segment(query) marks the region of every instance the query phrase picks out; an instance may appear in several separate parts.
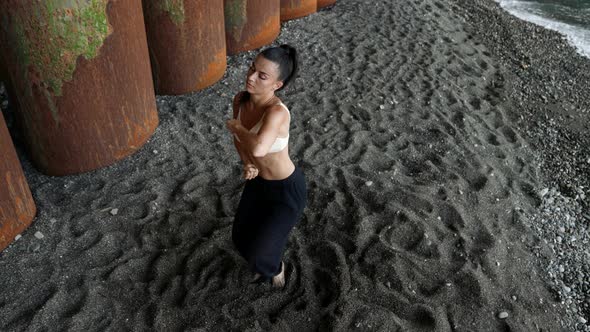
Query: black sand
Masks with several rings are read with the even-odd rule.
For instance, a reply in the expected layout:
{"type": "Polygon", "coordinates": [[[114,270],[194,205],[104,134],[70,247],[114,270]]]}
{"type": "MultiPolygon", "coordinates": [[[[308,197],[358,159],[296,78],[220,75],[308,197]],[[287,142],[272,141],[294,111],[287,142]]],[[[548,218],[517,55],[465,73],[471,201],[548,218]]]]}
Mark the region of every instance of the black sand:
{"type": "MultiPolygon", "coordinates": [[[[519,21],[502,12],[493,1],[426,0],[422,1],[339,0],[337,6],[285,25],[277,43],[290,43],[302,52],[301,77],[281,96],[292,112],[290,154],[308,177],[308,208],[292,235],[286,255],[287,285],[283,291],[248,284],[248,268],[231,246],[230,230],[241,187],[239,160],[224,124],[230,115],[231,96],[242,88],[244,73],[255,52],[231,58],[224,80],[199,93],[176,97],[157,97],[161,125],[147,145],[135,155],[111,167],[81,175],[58,178],[41,175],[28,162],[17,133],[12,131],[39,211],[34,225],[0,255],[0,331],[238,330],[515,331],[552,331],[585,330],[578,317],[590,320],[587,304],[564,304],[546,268],[560,255],[548,228],[534,227],[535,216],[541,217],[548,204],[541,192],[547,186],[565,194],[567,184],[588,193],[588,93],[590,60],[579,57],[558,35],[519,21]],[[526,37],[533,30],[540,41],[526,37]],[[549,128],[556,132],[549,142],[549,128]]],[[[581,234],[588,239],[587,199],[573,199],[582,209],[573,219],[581,234]]],[[[588,299],[589,290],[581,290],[581,299],[588,299]]]]}

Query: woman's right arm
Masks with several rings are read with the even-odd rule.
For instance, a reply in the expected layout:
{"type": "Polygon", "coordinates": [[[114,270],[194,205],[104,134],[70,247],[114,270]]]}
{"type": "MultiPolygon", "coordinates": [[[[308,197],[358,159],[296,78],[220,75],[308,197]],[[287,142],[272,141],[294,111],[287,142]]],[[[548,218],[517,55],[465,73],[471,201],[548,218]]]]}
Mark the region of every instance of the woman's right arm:
{"type": "MultiPolygon", "coordinates": [[[[233,139],[234,145],[237,151],[244,166],[248,165],[249,164],[253,164],[252,159],[241,146],[241,145],[239,141],[238,142],[235,136],[233,136],[233,139]]],[[[240,101],[242,97],[243,93],[244,92],[240,92],[234,97],[232,106],[233,108],[233,119],[237,119],[238,114],[240,106],[240,101]]]]}
{"type": "MultiPolygon", "coordinates": [[[[244,150],[239,142],[234,135],[233,139],[234,145],[242,161],[243,165],[243,179],[250,180],[258,176],[258,169],[252,161],[252,156],[247,153],[245,149],[244,150]]],[[[239,92],[234,98],[233,103],[233,119],[237,119],[238,114],[240,107],[241,100],[243,92],[239,92]]]]}

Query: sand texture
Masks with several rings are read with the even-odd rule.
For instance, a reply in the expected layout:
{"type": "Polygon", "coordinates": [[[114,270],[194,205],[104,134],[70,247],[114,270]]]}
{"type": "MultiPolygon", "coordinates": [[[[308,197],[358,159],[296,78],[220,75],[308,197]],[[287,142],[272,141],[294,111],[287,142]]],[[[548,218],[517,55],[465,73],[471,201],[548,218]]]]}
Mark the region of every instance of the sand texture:
{"type": "Polygon", "coordinates": [[[300,222],[293,231],[285,254],[287,285],[280,292],[264,285],[250,285],[248,267],[231,245],[231,224],[244,181],[240,179],[241,167],[224,122],[230,117],[231,97],[243,88],[244,75],[255,52],[228,57],[228,70],[222,81],[202,92],[181,96],[157,96],[160,125],[151,139],[138,153],[111,167],[86,174],[59,178],[44,176],[31,167],[17,133],[13,133],[39,212],[34,225],[0,255],[0,331],[349,331],[562,331],[563,310],[530,247],[547,248],[522,220],[522,214],[533,212],[540,203],[538,192],[542,179],[533,148],[510,120],[518,117],[519,106],[507,91],[505,70],[477,36],[469,32],[463,10],[452,0],[397,1],[339,0],[336,6],[285,24],[276,44],[289,43],[301,52],[301,76],[280,96],[291,111],[290,154],[307,176],[308,205],[300,222]]]}

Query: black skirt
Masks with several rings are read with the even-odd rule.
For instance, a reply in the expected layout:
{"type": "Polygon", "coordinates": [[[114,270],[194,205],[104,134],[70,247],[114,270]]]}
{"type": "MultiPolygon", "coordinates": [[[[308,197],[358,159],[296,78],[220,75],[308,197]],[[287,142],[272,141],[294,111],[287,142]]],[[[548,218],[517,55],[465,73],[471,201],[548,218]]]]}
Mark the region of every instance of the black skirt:
{"type": "Polygon", "coordinates": [[[241,255],[248,263],[252,272],[259,273],[265,281],[279,273],[283,253],[291,230],[299,220],[306,204],[307,191],[304,175],[300,168],[296,167],[293,173],[284,180],[268,180],[258,177],[247,181],[240,200],[237,212],[235,216],[232,231],[232,241],[241,255]]]}

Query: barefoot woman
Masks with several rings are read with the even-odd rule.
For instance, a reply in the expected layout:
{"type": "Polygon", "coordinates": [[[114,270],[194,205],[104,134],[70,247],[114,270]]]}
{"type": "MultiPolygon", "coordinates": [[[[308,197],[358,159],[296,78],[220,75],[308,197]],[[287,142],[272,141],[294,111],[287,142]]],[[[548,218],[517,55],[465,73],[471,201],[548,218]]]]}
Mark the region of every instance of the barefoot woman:
{"type": "Polygon", "coordinates": [[[247,261],[257,281],[271,281],[274,286],[281,287],[285,285],[285,268],[282,257],[289,233],[300,217],[306,203],[306,185],[302,170],[294,165],[289,156],[288,151],[290,112],[275,94],[286,87],[297,72],[297,57],[295,49],[286,44],[279,47],[269,48],[260,53],[250,67],[246,79],[246,90],[237,94],[234,99],[233,108],[233,119],[227,122],[227,126],[234,136],[234,144],[244,166],[243,176],[247,181],[243,191],[235,217],[232,232],[232,239],[239,252],[247,261]]]}

